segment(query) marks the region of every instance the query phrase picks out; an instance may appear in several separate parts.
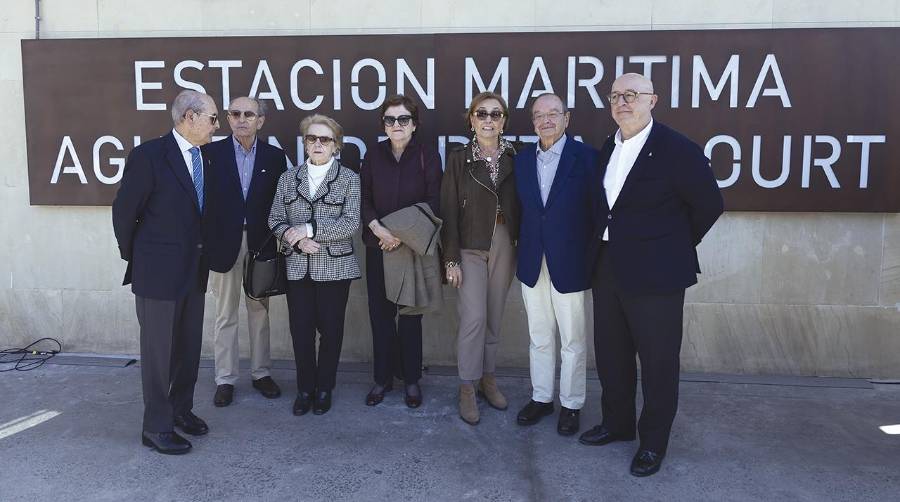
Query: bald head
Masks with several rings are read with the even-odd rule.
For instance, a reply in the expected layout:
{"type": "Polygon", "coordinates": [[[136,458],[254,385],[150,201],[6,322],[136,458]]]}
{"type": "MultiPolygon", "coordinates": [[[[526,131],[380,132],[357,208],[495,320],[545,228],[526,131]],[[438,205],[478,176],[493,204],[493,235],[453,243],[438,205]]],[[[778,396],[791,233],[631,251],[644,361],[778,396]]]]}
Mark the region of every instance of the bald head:
{"type": "Polygon", "coordinates": [[[625,73],[615,80],[613,84],[613,90],[615,90],[617,85],[618,84],[626,89],[631,89],[636,91],[654,93],[653,82],[648,78],[641,74],[635,73],[625,73]]]}

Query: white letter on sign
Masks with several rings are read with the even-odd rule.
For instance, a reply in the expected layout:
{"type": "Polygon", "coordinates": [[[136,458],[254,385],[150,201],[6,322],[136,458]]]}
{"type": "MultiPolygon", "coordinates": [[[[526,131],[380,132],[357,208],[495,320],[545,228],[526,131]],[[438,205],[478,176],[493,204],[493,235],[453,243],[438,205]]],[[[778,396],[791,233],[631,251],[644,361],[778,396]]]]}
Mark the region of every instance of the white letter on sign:
{"type": "Polygon", "coordinates": [[[57,184],[60,173],[65,174],[77,174],[81,184],[87,184],[87,180],[80,162],[76,153],[70,136],[65,136],[62,142],[51,178],[51,184],[57,184]],[[66,152],[70,154],[73,160],[73,165],[62,166],[64,161],[66,152]]]}
{"type": "Polygon", "coordinates": [[[134,65],[135,83],[135,101],[137,110],[165,110],[167,106],[163,103],[144,103],[143,91],[151,89],[162,89],[162,82],[144,83],[141,71],[145,68],[164,68],[164,61],[135,61],[134,65]]]}

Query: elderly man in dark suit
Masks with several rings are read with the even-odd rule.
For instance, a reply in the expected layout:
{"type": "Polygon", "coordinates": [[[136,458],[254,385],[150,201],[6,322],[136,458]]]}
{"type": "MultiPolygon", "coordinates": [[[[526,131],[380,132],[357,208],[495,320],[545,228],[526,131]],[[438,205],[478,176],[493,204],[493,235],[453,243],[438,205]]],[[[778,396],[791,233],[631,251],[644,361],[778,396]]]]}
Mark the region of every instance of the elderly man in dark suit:
{"type": "Polygon", "coordinates": [[[684,297],[686,288],[696,283],[699,265],[695,248],[723,211],[723,201],[708,160],[699,145],[652,118],[651,112],[657,101],[651,80],[633,72],[615,79],[609,97],[611,113],[620,130],[607,140],[600,154],[601,173],[595,187],[596,226],[593,239],[596,259],[593,273],[594,337],[598,374],[602,384],[602,423],[581,435],[582,444],[603,445],[615,441],[631,441],[639,433],[640,445],[631,463],[631,475],[648,476],[658,472],[665,454],[677,408],[684,297]],[[641,378],[644,406],[636,428],[636,353],[641,363],[641,378]]]}
{"type": "Polygon", "coordinates": [[[112,208],[114,230],[121,256],[128,264],[123,284],[132,284],[140,330],[141,369],[144,409],[142,443],[164,454],[181,454],[191,450],[191,443],[173,431],[175,426],[192,435],[207,434],[208,428],[204,421],[192,413],[194,387],[196,382],[201,348],[204,305],[208,268],[203,246],[202,227],[207,206],[205,199],[209,160],[205,159],[199,147],[209,142],[218,125],[217,110],[211,96],[187,89],[175,98],[170,111],[176,127],[170,133],[135,147],[127,158],[122,180],[112,208]]]}
{"type": "Polygon", "coordinates": [[[211,161],[210,198],[214,200],[215,217],[205,230],[208,237],[212,289],[216,296],[216,316],[214,330],[215,379],[217,387],[214,397],[214,406],[221,407],[231,404],[239,372],[238,313],[240,298],[244,296],[249,329],[250,367],[252,386],[268,399],[281,396],[281,390],[271,377],[270,340],[268,299],[255,300],[242,294],[242,285],[248,251],[260,251],[268,256],[275,256],[275,239],[267,239],[270,234],[267,221],[278,180],[286,168],[286,157],[281,149],[259,140],[257,133],[263,126],[266,116],[265,103],[253,98],[240,96],[230,103],[227,116],[233,135],[205,146],[203,150],[211,161]]]}

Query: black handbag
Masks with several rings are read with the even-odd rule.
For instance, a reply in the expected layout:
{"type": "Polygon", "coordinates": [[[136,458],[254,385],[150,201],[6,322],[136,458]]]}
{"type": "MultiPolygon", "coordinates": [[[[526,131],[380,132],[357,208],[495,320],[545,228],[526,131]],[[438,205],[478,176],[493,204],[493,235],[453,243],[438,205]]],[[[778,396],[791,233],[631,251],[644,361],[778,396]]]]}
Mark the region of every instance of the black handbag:
{"type": "Polygon", "coordinates": [[[286,257],[282,250],[282,244],[280,239],[276,239],[278,246],[274,257],[261,257],[262,251],[275,234],[271,231],[269,235],[258,251],[249,250],[245,260],[243,284],[245,294],[252,299],[257,300],[287,293],[286,257]]]}

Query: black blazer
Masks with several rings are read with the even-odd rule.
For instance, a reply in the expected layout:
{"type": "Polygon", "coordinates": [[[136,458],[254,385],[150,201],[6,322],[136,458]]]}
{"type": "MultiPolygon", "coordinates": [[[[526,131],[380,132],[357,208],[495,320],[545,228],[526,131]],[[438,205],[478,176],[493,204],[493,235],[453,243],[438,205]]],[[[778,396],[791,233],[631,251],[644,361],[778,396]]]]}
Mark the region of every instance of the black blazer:
{"type": "MultiPolygon", "coordinates": [[[[279,177],[287,169],[284,151],[257,139],[256,154],[251,181],[246,201],[244,199],[236,164],[233,136],[228,137],[204,146],[203,153],[211,162],[211,175],[209,179],[209,190],[212,201],[210,208],[215,212],[214,223],[205,228],[211,269],[217,272],[227,272],[234,266],[240,249],[244,222],[246,217],[248,246],[249,250],[259,250],[269,233],[267,222],[279,177]]],[[[272,238],[263,253],[274,257],[276,239],[272,238]]]]}
{"type": "MultiPolygon", "coordinates": [[[[129,263],[122,285],[131,283],[133,294],[143,297],[164,300],[178,300],[191,291],[206,291],[208,268],[203,252],[202,222],[205,217],[201,212],[192,179],[172,132],[164,136],[151,140],[134,148],[127,158],[120,186],[112,207],[113,226],[121,257],[129,263]]],[[[210,171],[208,158],[204,155],[204,210],[210,207],[207,199],[210,171]]]]}
{"type": "Polygon", "coordinates": [[[684,289],[696,283],[696,275],[700,270],[695,247],[723,212],[723,200],[708,160],[699,146],[684,136],[655,120],[647,140],[625,182],[613,208],[609,208],[603,184],[603,179],[615,145],[613,136],[608,137],[600,153],[598,182],[594,184],[595,227],[593,232],[592,261],[595,265],[604,230],[609,229],[609,241],[605,251],[610,253],[616,282],[623,290],[638,294],[669,293],[684,289]]]}

